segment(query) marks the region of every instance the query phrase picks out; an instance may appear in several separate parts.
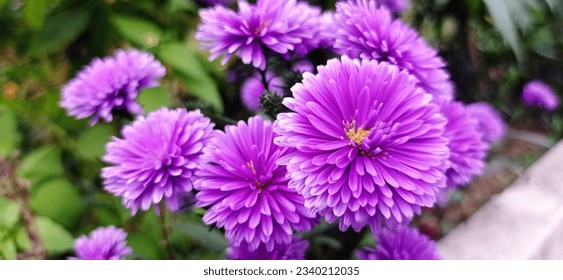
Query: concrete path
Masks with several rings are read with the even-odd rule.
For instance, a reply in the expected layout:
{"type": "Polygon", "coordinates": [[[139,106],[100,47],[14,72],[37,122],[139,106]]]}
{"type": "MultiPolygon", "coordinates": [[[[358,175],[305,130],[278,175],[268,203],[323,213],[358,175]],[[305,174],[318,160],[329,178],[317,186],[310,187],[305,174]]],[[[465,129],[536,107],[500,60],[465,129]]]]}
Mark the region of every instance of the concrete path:
{"type": "Polygon", "coordinates": [[[555,146],[530,168],[511,186],[501,193],[495,196],[464,223],[460,225],[439,241],[439,249],[445,259],[468,259],[472,260],[507,259],[563,259],[563,141],[555,146]]]}

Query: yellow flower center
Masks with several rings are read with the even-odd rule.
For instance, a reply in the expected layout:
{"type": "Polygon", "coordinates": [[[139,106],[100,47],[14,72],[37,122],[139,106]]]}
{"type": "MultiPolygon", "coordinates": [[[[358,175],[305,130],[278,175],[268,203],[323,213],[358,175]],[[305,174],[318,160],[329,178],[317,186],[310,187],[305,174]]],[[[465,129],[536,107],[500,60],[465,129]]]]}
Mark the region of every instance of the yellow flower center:
{"type": "Polygon", "coordinates": [[[362,141],[368,136],[371,131],[371,129],[367,130],[361,127],[358,128],[354,119],[352,122],[347,124],[346,127],[347,128],[346,135],[348,139],[354,141],[358,146],[361,145],[362,141]]]}

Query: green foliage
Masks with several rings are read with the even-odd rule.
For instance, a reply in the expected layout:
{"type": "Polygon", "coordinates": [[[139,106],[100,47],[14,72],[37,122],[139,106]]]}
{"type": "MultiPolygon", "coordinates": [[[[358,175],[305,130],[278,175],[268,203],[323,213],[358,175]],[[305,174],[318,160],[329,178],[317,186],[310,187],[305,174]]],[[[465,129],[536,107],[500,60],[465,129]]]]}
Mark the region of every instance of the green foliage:
{"type": "Polygon", "coordinates": [[[85,209],[84,205],[81,200],[80,196],[76,187],[66,180],[61,178],[54,178],[40,184],[33,189],[30,200],[30,207],[35,213],[49,218],[54,221],[70,229],[75,225],[85,209]]]}
{"type": "Polygon", "coordinates": [[[0,157],[8,157],[12,152],[16,150],[19,144],[21,137],[17,129],[17,125],[16,116],[14,112],[9,108],[0,104],[0,131],[2,131],[2,137],[0,137],[0,157]]]}
{"type": "Polygon", "coordinates": [[[163,36],[163,32],[157,25],[150,21],[137,17],[126,15],[115,14],[111,17],[111,21],[115,26],[120,34],[125,38],[129,40],[133,43],[142,47],[147,48],[153,47],[158,45],[160,41],[163,36]]]}
{"type": "Polygon", "coordinates": [[[20,212],[20,208],[16,203],[9,200],[5,198],[0,196],[0,228],[5,229],[9,229],[14,227],[19,220],[20,212]]]}
{"type": "Polygon", "coordinates": [[[149,88],[142,90],[137,100],[142,107],[144,108],[145,112],[150,112],[159,109],[163,107],[168,107],[172,105],[171,95],[166,87],[162,86],[159,87],[149,88]]]}
{"type": "Polygon", "coordinates": [[[75,10],[71,10],[60,14],[47,16],[42,27],[32,38],[29,53],[32,56],[39,56],[52,54],[66,47],[75,40],[86,30],[90,17],[90,13],[86,10],[79,9],[75,10]]]}
{"type": "Polygon", "coordinates": [[[47,0],[34,0],[32,1],[26,1],[23,10],[24,18],[28,25],[33,29],[37,29],[42,28],[47,8],[48,2],[47,0]]]}
{"type": "Polygon", "coordinates": [[[73,248],[74,244],[74,238],[64,227],[48,218],[39,216],[35,218],[38,230],[40,237],[50,255],[55,255],[69,252],[73,248]]]}
{"type": "Polygon", "coordinates": [[[202,245],[209,249],[217,251],[222,251],[226,249],[228,244],[223,234],[219,232],[215,229],[211,230],[207,227],[197,222],[186,221],[186,222],[176,225],[175,229],[184,233],[196,240],[202,245]]]}
{"type": "Polygon", "coordinates": [[[64,168],[61,162],[61,150],[59,147],[51,145],[46,145],[36,149],[28,154],[23,158],[18,170],[18,176],[31,181],[32,189],[36,188],[41,181],[50,178],[56,178],[62,176],[64,172],[64,168]]]}
{"type": "Polygon", "coordinates": [[[191,50],[185,45],[181,43],[174,43],[161,46],[158,53],[158,57],[164,62],[171,66],[175,75],[184,80],[189,92],[196,96],[202,100],[206,101],[216,109],[219,113],[223,112],[223,103],[218,89],[216,84],[205,70],[200,62],[197,58],[196,53],[191,50]]]}

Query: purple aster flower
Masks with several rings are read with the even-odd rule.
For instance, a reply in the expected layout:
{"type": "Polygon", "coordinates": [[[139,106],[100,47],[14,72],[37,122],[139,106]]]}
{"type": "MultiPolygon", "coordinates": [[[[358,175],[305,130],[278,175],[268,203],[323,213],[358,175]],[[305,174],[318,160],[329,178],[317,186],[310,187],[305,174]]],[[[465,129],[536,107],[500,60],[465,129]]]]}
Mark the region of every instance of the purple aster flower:
{"type": "Polygon", "coordinates": [[[496,143],[503,138],[506,133],[507,127],[502,117],[499,112],[495,110],[495,108],[488,103],[484,102],[476,102],[478,103],[473,103],[466,106],[466,112],[477,121],[477,130],[482,133],[482,139],[485,143],[490,144],[496,143]]]}
{"type": "Polygon", "coordinates": [[[271,122],[263,120],[259,115],[249,119],[247,124],[241,120],[237,125],[226,126],[225,132],[219,132],[209,145],[204,148],[203,160],[207,163],[201,165],[194,184],[198,192],[196,196],[198,207],[210,206],[202,219],[206,223],[225,228],[227,238],[234,247],[241,247],[244,241],[248,246],[248,250],[255,251],[262,243],[267,251],[272,251],[276,244],[289,244],[292,240],[292,228],[298,231],[309,230],[316,221],[315,217],[304,205],[304,198],[293,189],[289,188],[286,167],[275,164],[278,158],[286,154],[289,149],[276,146],[273,142],[274,135],[271,122]]]}
{"type": "Polygon", "coordinates": [[[393,229],[383,228],[378,235],[377,242],[377,249],[366,247],[362,250],[355,251],[358,258],[362,260],[441,260],[442,258],[437,249],[436,243],[427,236],[420,233],[415,229],[402,224],[393,229]]]}
{"type": "Polygon", "coordinates": [[[102,174],[105,189],[112,194],[122,197],[124,205],[135,214],[139,209],[148,210],[152,204],[159,204],[164,198],[169,209],[173,211],[180,209],[183,197],[192,190],[192,177],[200,161],[202,150],[212,138],[214,124],[198,110],[188,112],[184,109],[171,110],[164,108],[149,114],[146,118],[142,116],[138,117],[133,123],[122,128],[123,140],[115,137],[107,145],[107,151],[102,159],[113,166],[102,168],[102,174]]]}
{"type": "Polygon", "coordinates": [[[481,134],[478,130],[478,123],[466,110],[463,103],[454,101],[441,101],[439,104],[441,113],[445,116],[448,121],[443,135],[449,139],[448,146],[450,150],[449,167],[446,172],[447,180],[447,185],[449,189],[455,188],[470,183],[474,176],[481,174],[484,171],[486,152],[489,146],[483,142],[481,134]]]}
{"type": "Polygon", "coordinates": [[[207,6],[223,5],[227,5],[233,2],[233,0],[195,0],[198,2],[203,4],[207,6]]]}
{"type": "Polygon", "coordinates": [[[385,7],[391,11],[396,12],[401,12],[405,10],[408,6],[410,1],[406,0],[376,0],[376,1],[380,6],[384,6],[385,7]]]}
{"type": "Polygon", "coordinates": [[[336,39],[336,35],[338,28],[338,26],[334,24],[335,20],[335,13],[332,11],[326,11],[321,15],[320,20],[319,43],[319,47],[323,47],[329,50],[334,51],[334,43],[336,39]]]}
{"type": "Polygon", "coordinates": [[[300,60],[293,63],[291,70],[293,71],[302,73],[309,72],[313,72],[314,68],[314,66],[310,61],[306,60],[300,60]]]}
{"type": "Polygon", "coordinates": [[[290,51],[305,52],[318,45],[318,40],[320,9],[294,0],[282,0],[276,1],[258,0],[256,5],[241,0],[237,3],[240,11],[236,12],[222,6],[218,6],[200,11],[201,23],[196,34],[196,38],[200,43],[201,47],[211,52],[211,60],[223,55],[222,63],[225,64],[234,53],[241,58],[243,63],[252,65],[263,70],[266,68],[266,59],[265,50],[284,55],[288,55],[290,51]]]}
{"type": "Polygon", "coordinates": [[[303,240],[297,236],[293,236],[291,242],[292,243],[275,246],[273,250],[269,251],[263,243],[255,250],[250,250],[248,244],[244,243],[236,247],[229,247],[227,250],[227,258],[233,260],[303,260],[304,258],[305,252],[309,245],[308,240],[303,240]]]}
{"type": "Polygon", "coordinates": [[[126,245],[126,238],[127,234],[123,229],[117,228],[114,226],[104,227],[100,227],[91,232],[89,236],[82,236],[75,240],[75,248],[76,256],[69,259],[82,260],[121,260],[132,253],[132,249],[126,245]]]}
{"type": "Polygon", "coordinates": [[[305,197],[305,206],[323,215],[328,223],[340,218],[340,229],[345,230],[351,225],[357,232],[368,223],[375,232],[383,220],[393,222],[407,222],[425,206],[432,206],[441,187],[445,185],[445,172],[448,156],[447,139],[442,136],[446,120],[438,111],[437,106],[431,103],[431,96],[421,90],[412,76],[392,65],[371,60],[355,61],[343,56],[342,61],[331,59],[327,65],[318,67],[318,75],[305,73],[303,81],[292,88],[294,98],[286,98],[283,103],[294,112],[278,114],[275,143],[279,146],[295,148],[277,162],[286,166],[291,177],[290,186],[305,197]]]}
{"type": "Polygon", "coordinates": [[[450,100],[454,99],[454,87],[449,78],[449,74],[444,70],[445,62],[438,56],[437,51],[426,43],[415,30],[411,28],[398,19],[394,19],[387,9],[377,7],[377,3],[369,0],[351,0],[347,2],[340,2],[336,4],[337,10],[335,17],[335,23],[337,27],[336,41],[334,46],[337,53],[355,58],[370,59],[375,59],[393,64],[415,76],[419,84],[426,92],[443,99],[450,100]]]}
{"type": "Polygon", "coordinates": [[[522,101],[527,105],[536,105],[545,109],[549,111],[554,111],[560,103],[560,99],[551,88],[547,85],[539,81],[535,80],[530,82],[525,85],[522,94],[522,101]]]}
{"type": "Polygon", "coordinates": [[[112,113],[117,110],[123,110],[135,115],[142,114],[143,110],[136,100],[139,93],[143,88],[158,86],[158,80],[165,75],[166,71],[159,61],[155,60],[153,55],[133,49],[128,50],[117,50],[113,57],[106,57],[102,59],[96,58],[86,67],[79,72],[76,77],[67,83],[62,90],[62,99],[59,105],[66,109],[69,115],[81,119],[91,117],[89,124],[93,125],[101,119],[106,122],[111,122],[113,118],[112,113]]]}
{"type": "MultiPolygon", "coordinates": [[[[260,99],[265,91],[264,86],[262,82],[262,78],[261,74],[257,73],[256,74],[247,79],[241,86],[241,100],[244,106],[248,109],[252,111],[261,111],[261,106],[260,99]]],[[[281,96],[283,94],[283,90],[284,84],[281,78],[277,77],[272,72],[266,72],[266,81],[268,84],[268,90],[271,92],[281,96]]]]}

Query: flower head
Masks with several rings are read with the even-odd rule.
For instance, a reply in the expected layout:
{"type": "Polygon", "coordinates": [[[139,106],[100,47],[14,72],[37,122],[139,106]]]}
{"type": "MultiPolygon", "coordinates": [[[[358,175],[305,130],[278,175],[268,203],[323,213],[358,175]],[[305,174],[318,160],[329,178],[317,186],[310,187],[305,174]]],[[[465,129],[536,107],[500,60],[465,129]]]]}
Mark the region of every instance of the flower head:
{"type": "Polygon", "coordinates": [[[378,235],[377,242],[377,249],[366,247],[362,250],[355,251],[358,258],[364,260],[438,260],[442,259],[437,249],[436,243],[427,236],[423,235],[416,230],[405,225],[400,225],[393,229],[383,228],[378,235]]]}
{"type": "Polygon", "coordinates": [[[405,10],[409,4],[409,0],[376,0],[376,2],[380,5],[385,7],[391,11],[396,12],[401,12],[405,10]]]}
{"type": "Polygon", "coordinates": [[[560,102],[559,98],[551,88],[547,85],[539,81],[535,80],[530,82],[525,85],[522,94],[522,101],[527,105],[536,105],[550,111],[554,111],[558,106],[560,102]]]}
{"type": "Polygon", "coordinates": [[[112,113],[118,110],[123,110],[136,115],[143,113],[143,108],[135,101],[139,93],[143,88],[158,86],[157,80],[165,75],[166,69],[150,54],[133,49],[116,51],[113,57],[96,58],[86,67],[79,72],[76,77],[67,83],[62,90],[62,98],[60,106],[66,109],[69,115],[80,119],[90,117],[90,125],[94,125],[100,119],[106,122],[112,121],[113,117],[112,113]]]}
{"type": "Polygon", "coordinates": [[[449,75],[444,69],[445,63],[438,55],[435,49],[431,47],[420,37],[416,31],[397,19],[393,19],[389,11],[383,7],[378,8],[377,1],[361,0],[338,1],[335,22],[337,28],[336,39],[334,47],[337,52],[343,55],[347,55],[353,58],[375,59],[393,64],[415,76],[419,85],[427,92],[437,97],[448,100],[452,100],[454,96],[454,85],[449,79],[449,75]]]}
{"type": "Polygon", "coordinates": [[[485,102],[475,102],[477,103],[472,103],[466,106],[466,112],[477,121],[477,129],[482,135],[482,139],[485,143],[490,144],[497,142],[503,138],[506,133],[507,127],[499,112],[491,105],[485,102]]]}
{"type": "Polygon", "coordinates": [[[91,232],[89,236],[82,236],[75,240],[75,247],[76,257],[70,259],[91,260],[121,260],[132,253],[132,248],[127,247],[126,240],[127,233],[122,229],[112,226],[104,227],[100,227],[91,232]]]}
{"type": "Polygon", "coordinates": [[[338,25],[334,24],[335,18],[335,12],[333,11],[330,10],[323,12],[320,18],[319,44],[319,47],[323,47],[329,50],[334,51],[334,43],[336,39],[336,34],[338,29],[338,25]]]}
{"type": "MultiPolygon", "coordinates": [[[[241,86],[241,99],[244,106],[248,109],[252,111],[261,111],[260,97],[263,95],[265,91],[261,75],[257,73],[246,80],[241,86]]],[[[266,72],[266,81],[268,84],[268,90],[271,92],[281,96],[283,94],[283,90],[284,84],[282,79],[276,76],[271,72],[266,72]]]]}
{"type": "Polygon", "coordinates": [[[451,102],[443,101],[439,103],[441,113],[445,116],[448,121],[443,135],[449,139],[448,146],[450,150],[449,167],[446,172],[447,180],[447,185],[449,189],[455,188],[470,183],[474,176],[481,174],[484,170],[486,153],[488,146],[482,139],[481,132],[478,131],[478,123],[471,115],[467,113],[463,103],[454,101],[451,102]]]}
{"type": "Polygon", "coordinates": [[[204,148],[203,163],[196,175],[195,188],[199,191],[196,196],[198,207],[210,206],[203,218],[203,222],[225,228],[227,238],[234,247],[239,247],[243,242],[247,243],[250,251],[255,251],[262,243],[267,251],[273,251],[275,244],[289,244],[292,239],[293,229],[300,231],[310,229],[316,220],[314,215],[304,206],[304,198],[288,187],[287,170],[282,166],[275,164],[280,157],[288,153],[289,149],[276,146],[273,142],[274,135],[271,122],[263,120],[260,116],[249,118],[248,123],[241,121],[235,126],[227,126],[224,132],[219,132],[209,145],[204,148]]]}
{"type": "Polygon", "coordinates": [[[192,177],[201,160],[202,149],[212,139],[213,125],[209,118],[205,117],[199,110],[189,112],[184,109],[171,110],[164,108],[149,114],[146,118],[140,115],[133,123],[122,128],[123,139],[114,137],[107,147],[103,160],[112,165],[101,170],[105,189],[115,195],[122,197],[125,206],[131,210],[134,215],[139,209],[146,210],[153,204],[159,204],[164,198],[169,209],[173,211],[178,210],[182,205],[182,197],[192,190],[192,177]]]}
{"type": "Polygon", "coordinates": [[[225,5],[227,5],[234,1],[232,0],[195,0],[198,2],[204,5],[205,6],[225,5]]]}
{"type": "Polygon", "coordinates": [[[241,58],[243,63],[252,65],[263,70],[266,68],[266,59],[265,50],[282,55],[288,55],[291,50],[303,54],[318,45],[318,40],[320,9],[312,7],[305,3],[294,0],[282,0],[276,1],[258,0],[256,4],[250,4],[243,0],[239,0],[238,5],[238,13],[223,6],[216,6],[212,8],[201,10],[200,15],[202,22],[199,26],[195,37],[200,43],[201,47],[211,52],[211,60],[223,55],[222,64],[226,63],[234,53],[241,58]]]}
{"type": "Polygon", "coordinates": [[[406,222],[424,206],[432,206],[440,189],[445,183],[444,174],[448,156],[447,139],[442,136],[446,120],[438,113],[437,106],[431,103],[431,96],[423,92],[409,74],[388,63],[371,60],[353,61],[343,56],[342,61],[333,59],[325,66],[318,67],[318,75],[305,73],[303,81],[292,88],[294,98],[285,98],[284,103],[292,112],[279,114],[275,141],[277,145],[294,149],[280,159],[279,164],[287,165],[288,172],[291,177],[290,186],[304,196],[306,206],[323,215],[329,223],[340,218],[340,229],[344,230],[351,226],[357,231],[368,223],[375,231],[383,220],[394,222],[406,222]]]}
{"type": "Polygon", "coordinates": [[[232,247],[227,248],[227,258],[233,260],[303,260],[304,258],[305,252],[309,245],[308,240],[303,240],[297,236],[293,236],[290,243],[276,246],[273,250],[269,251],[263,243],[255,250],[250,250],[248,244],[242,243],[240,246],[232,247]]]}

